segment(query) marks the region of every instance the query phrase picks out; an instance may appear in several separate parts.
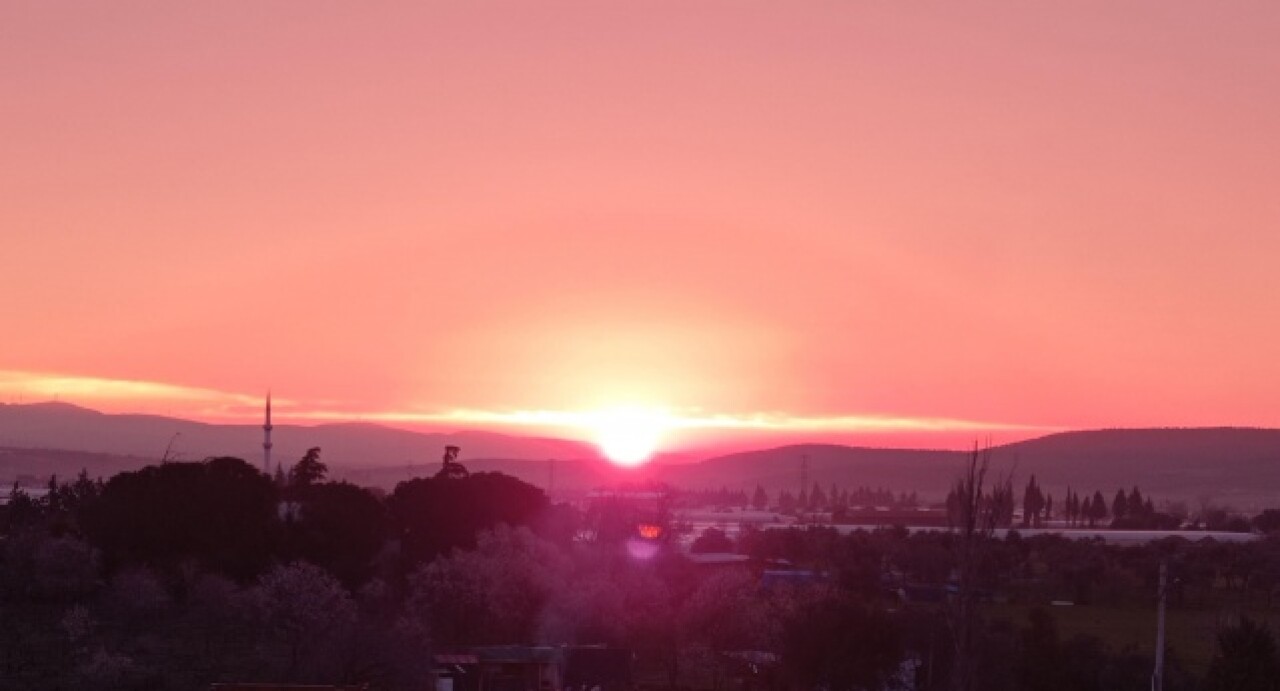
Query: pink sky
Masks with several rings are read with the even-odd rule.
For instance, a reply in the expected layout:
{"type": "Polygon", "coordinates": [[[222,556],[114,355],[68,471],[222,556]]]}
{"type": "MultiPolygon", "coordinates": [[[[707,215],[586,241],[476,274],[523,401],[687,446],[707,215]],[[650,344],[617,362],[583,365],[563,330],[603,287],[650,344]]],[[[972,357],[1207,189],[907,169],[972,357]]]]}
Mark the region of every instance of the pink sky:
{"type": "Polygon", "coordinates": [[[889,3],[827,2],[55,2],[0,4],[0,267],[0,393],[7,402],[58,397],[92,406],[223,419],[257,415],[257,400],[271,386],[285,421],[356,417],[497,425],[519,411],[570,412],[620,406],[659,407],[682,419],[720,420],[725,434],[754,419],[817,438],[884,433],[1026,436],[1028,430],[1107,426],[1280,424],[1280,5],[1273,2],[889,3]]]}

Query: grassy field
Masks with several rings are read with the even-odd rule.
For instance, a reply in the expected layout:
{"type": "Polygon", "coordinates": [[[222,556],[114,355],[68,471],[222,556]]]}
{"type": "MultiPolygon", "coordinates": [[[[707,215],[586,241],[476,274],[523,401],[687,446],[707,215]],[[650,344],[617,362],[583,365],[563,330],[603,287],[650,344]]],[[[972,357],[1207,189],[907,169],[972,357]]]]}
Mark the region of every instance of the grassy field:
{"type": "MultiPolygon", "coordinates": [[[[1142,607],[1069,606],[1043,607],[1053,615],[1057,623],[1060,639],[1064,641],[1078,634],[1095,636],[1116,652],[1130,647],[1141,654],[1154,656],[1157,618],[1154,604],[1142,607]]],[[[1217,632],[1222,624],[1236,621],[1240,614],[1267,623],[1273,632],[1280,631],[1280,611],[1268,611],[1260,607],[1245,609],[1233,605],[1220,607],[1188,608],[1169,608],[1166,613],[1166,638],[1170,647],[1188,670],[1198,675],[1206,671],[1215,649],[1217,632]]],[[[994,619],[1005,619],[1019,627],[1026,626],[1032,605],[998,604],[985,607],[985,614],[994,619]]]]}

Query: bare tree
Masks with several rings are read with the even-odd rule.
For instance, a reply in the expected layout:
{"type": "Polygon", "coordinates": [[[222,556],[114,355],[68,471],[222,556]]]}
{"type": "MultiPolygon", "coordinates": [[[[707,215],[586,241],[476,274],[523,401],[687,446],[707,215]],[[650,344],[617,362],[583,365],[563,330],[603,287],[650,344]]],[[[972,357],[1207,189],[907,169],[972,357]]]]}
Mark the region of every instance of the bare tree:
{"type": "Polygon", "coordinates": [[[991,537],[995,528],[1012,506],[1013,498],[1011,473],[998,479],[988,495],[984,493],[991,456],[990,443],[981,448],[976,442],[961,477],[954,482],[949,503],[954,542],[957,591],[947,611],[954,646],[953,687],[957,691],[969,691],[974,688],[976,603],[976,573],[983,546],[991,537]]]}

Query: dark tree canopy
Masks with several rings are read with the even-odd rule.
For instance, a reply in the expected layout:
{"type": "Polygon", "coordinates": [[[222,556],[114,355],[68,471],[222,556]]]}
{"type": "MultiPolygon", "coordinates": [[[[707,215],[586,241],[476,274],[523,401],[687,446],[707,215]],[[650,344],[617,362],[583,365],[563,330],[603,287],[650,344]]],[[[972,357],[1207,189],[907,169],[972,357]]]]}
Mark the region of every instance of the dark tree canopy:
{"type": "Polygon", "coordinates": [[[191,558],[211,569],[244,579],[259,572],[271,557],[276,521],[276,489],[268,477],[240,458],[220,457],[197,463],[170,463],[119,474],[108,480],[99,498],[89,509],[84,528],[87,535],[112,563],[142,563],[165,566],[191,558]]]}
{"type": "Polygon", "coordinates": [[[305,453],[303,457],[289,472],[289,486],[298,488],[305,487],[320,482],[326,477],[328,470],[327,466],[320,460],[321,449],[317,447],[312,447],[305,453]]]}
{"type": "Polygon", "coordinates": [[[758,485],[757,486],[752,498],[752,507],[760,511],[768,507],[768,497],[766,492],[762,486],[758,485]]]}
{"type": "Polygon", "coordinates": [[[1218,636],[1218,649],[1211,663],[1206,680],[1205,688],[1211,691],[1274,691],[1280,688],[1280,660],[1278,656],[1275,638],[1267,627],[1248,618],[1243,618],[1238,625],[1224,629],[1218,636]]]}
{"type": "Polygon", "coordinates": [[[901,644],[893,625],[882,611],[864,606],[845,597],[832,601],[816,601],[803,606],[784,624],[782,638],[782,662],[785,675],[800,688],[823,688],[839,691],[871,690],[885,688],[889,678],[897,670],[901,654],[901,644]]]}
{"type": "Polygon", "coordinates": [[[499,473],[481,472],[458,478],[443,477],[421,478],[399,483],[387,502],[401,542],[407,566],[429,560],[452,549],[474,547],[477,532],[503,523],[511,526],[530,525],[548,506],[547,498],[541,489],[510,476],[499,473]]]}
{"type": "Polygon", "coordinates": [[[381,548],[387,532],[386,514],[382,502],[369,491],[348,483],[323,483],[299,488],[292,499],[299,505],[284,527],[286,552],[290,558],[302,559],[327,569],[349,586],[356,586],[367,577],[370,564],[381,548]]]}

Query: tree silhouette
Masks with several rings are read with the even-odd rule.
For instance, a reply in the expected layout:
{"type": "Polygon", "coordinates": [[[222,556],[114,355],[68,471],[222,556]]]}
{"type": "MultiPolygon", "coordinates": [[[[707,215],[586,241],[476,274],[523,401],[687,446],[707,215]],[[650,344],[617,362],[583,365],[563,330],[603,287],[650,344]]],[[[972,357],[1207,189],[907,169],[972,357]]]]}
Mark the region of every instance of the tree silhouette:
{"type": "Polygon", "coordinates": [[[370,563],[382,548],[388,528],[385,508],[380,500],[367,490],[347,483],[325,483],[309,485],[296,491],[294,498],[298,506],[297,512],[284,526],[285,550],[288,557],[302,559],[327,569],[350,587],[358,586],[368,576],[370,563]]]}
{"type": "Polygon", "coordinates": [[[1219,633],[1217,641],[1218,649],[1211,662],[1205,685],[1206,691],[1275,691],[1280,688],[1280,660],[1277,656],[1276,641],[1268,628],[1246,617],[1236,626],[1225,629],[1219,633]]]}
{"type": "Polygon", "coordinates": [[[456,460],[460,451],[460,447],[451,445],[446,447],[442,462],[442,468],[434,475],[438,479],[465,479],[469,474],[466,468],[456,460]]]}
{"type": "Polygon", "coordinates": [[[303,562],[279,566],[264,574],[258,581],[250,596],[263,633],[282,644],[287,652],[288,667],[283,670],[284,679],[295,682],[300,665],[319,642],[355,619],[355,605],[345,588],[327,572],[316,566],[303,562]]]}
{"type": "Polygon", "coordinates": [[[1129,514],[1127,498],[1123,489],[1118,489],[1112,503],[1112,515],[1115,521],[1121,521],[1129,514]]]}
{"type": "Polygon", "coordinates": [[[768,507],[768,498],[766,493],[762,486],[757,485],[752,500],[753,509],[762,510],[768,507]]]}
{"type": "Polygon", "coordinates": [[[84,530],[91,542],[104,552],[109,564],[131,563],[172,566],[190,558],[212,569],[240,578],[256,575],[270,559],[276,534],[276,489],[267,476],[239,458],[221,457],[198,463],[169,463],[115,475],[105,485],[99,498],[85,509],[84,530]]]}
{"type": "MultiPolygon", "coordinates": [[[[976,443],[961,477],[955,481],[948,502],[950,521],[957,534],[954,543],[957,578],[957,592],[947,612],[954,646],[953,687],[956,691],[970,691],[975,685],[975,644],[976,608],[975,582],[980,553],[990,538],[1000,518],[1001,509],[993,498],[984,496],[983,490],[990,461],[990,448],[980,449],[976,443]]],[[[1008,481],[997,483],[997,489],[1006,486],[1008,481]]],[[[1008,499],[1012,500],[1012,490],[1008,499]]]]}
{"type": "Polygon", "coordinates": [[[289,470],[289,485],[294,488],[302,488],[323,481],[327,474],[328,468],[320,459],[321,448],[317,447],[309,448],[300,461],[289,470]]]}
{"type": "Polygon", "coordinates": [[[1098,522],[1104,521],[1108,518],[1109,512],[1106,502],[1100,491],[1095,491],[1091,504],[1091,510],[1090,512],[1091,526],[1098,522]]]}
{"type": "Polygon", "coordinates": [[[445,476],[415,479],[399,483],[387,501],[393,524],[401,539],[402,551],[407,567],[428,560],[457,547],[473,547],[478,531],[503,523],[511,526],[530,525],[549,505],[543,490],[517,479],[500,473],[480,472],[456,479],[445,476]]]}
{"type": "Polygon", "coordinates": [[[856,603],[846,598],[811,602],[801,607],[784,623],[782,637],[782,661],[784,673],[798,688],[820,688],[846,690],[869,690],[886,688],[892,673],[897,669],[901,656],[901,645],[894,626],[883,612],[856,603]]]}
{"type": "Polygon", "coordinates": [[[1033,474],[1029,480],[1023,496],[1023,515],[1022,526],[1027,527],[1039,527],[1041,523],[1041,513],[1045,507],[1045,498],[1037,483],[1033,474]]]}

